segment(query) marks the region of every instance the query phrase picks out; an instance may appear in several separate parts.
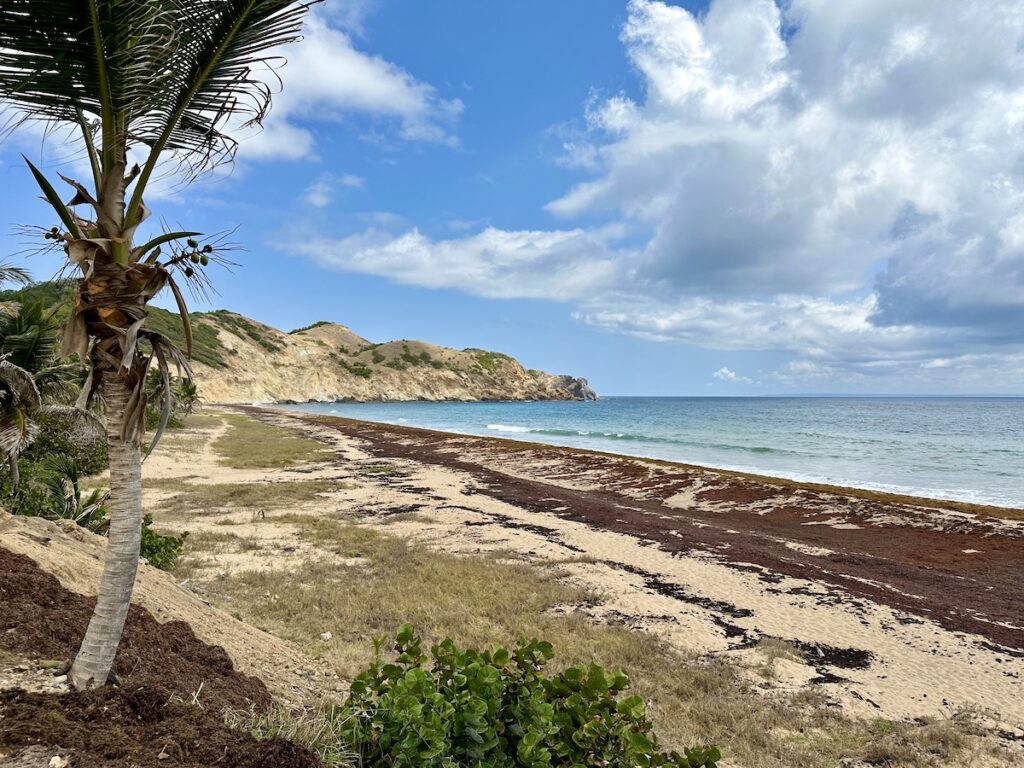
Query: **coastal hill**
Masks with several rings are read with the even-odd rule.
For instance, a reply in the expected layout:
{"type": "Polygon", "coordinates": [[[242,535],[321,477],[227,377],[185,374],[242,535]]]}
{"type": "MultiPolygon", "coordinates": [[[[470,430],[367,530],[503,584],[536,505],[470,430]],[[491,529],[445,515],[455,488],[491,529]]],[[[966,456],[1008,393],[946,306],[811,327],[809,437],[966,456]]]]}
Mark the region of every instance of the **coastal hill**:
{"type": "Polygon", "coordinates": [[[361,401],[458,400],[584,400],[597,398],[585,379],[526,369],[509,355],[472,348],[456,350],[420,341],[404,340],[375,343],[363,338],[342,324],[323,322],[287,333],[231,312],[219,311],[194,316],[194,334],[205,338],[207,348],[196,351],[194,369],[200,393],[207,402],[361,401]]]}
{"type": "MultiPolygon", "coordinates": [[[[193,369],[201,398],[209,403],[453,400],[585,400],[597,398],[585,379],[527,369],[509,355],[473,348],[456,350],[419,341],[400,340],[374,344],[343,325],[321,321],[289,333],[226,310],[190,314],[193,336],[193,369]]],[[[74,289],[71,281],[41,282],[19,290],[0,293],[0,302],[39,302],[65,315],[74,289]]],[[[168,336],[180,349],[185,347],[181,321],[177,314],[152,306],[146,325],[168,336]]]]}

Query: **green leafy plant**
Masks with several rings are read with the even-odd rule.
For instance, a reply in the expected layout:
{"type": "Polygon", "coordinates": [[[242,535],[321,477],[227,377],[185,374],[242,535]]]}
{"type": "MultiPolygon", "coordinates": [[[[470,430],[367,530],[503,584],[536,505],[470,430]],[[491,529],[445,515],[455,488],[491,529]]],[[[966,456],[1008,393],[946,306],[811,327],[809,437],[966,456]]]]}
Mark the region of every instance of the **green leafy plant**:
{"type": "Polygon", "coordinates": [[[403,625],[396,636],[394,661],[383,659],[384,639],[376,642],[377,658],[369,669],[356,678],[339,718],[344,737],[360,755],[364,766],[447,768],[468,765],[490,768],[521,768],[605,766],[670,766],[676,768],[714,768],[721,755],[716,747],[695,747],[679,753],[663,751],[654,733],[642,698],[623,695],[630,683],[623,671],[608,671],[596,664],[571,667],[548,677],[543,669],[554,653],[546,641],[520,639],[512,651],[497,645],[487,652],[460,648],[449,638],[431,648],[429,661],[411,625],[403,625]]]}
{"type": "Polygon", "coordinates": [[[98,474],[108,467],[106,436],[99,420],[83,417],[82,412],[69,409],[49,409],[39,412],[34,419],[40,428],[37,438],[22,455],[22,460],[44,464],[50,457],[65,456],[74,461],[80,474],[85,475],[98,474]]]}
{"type": "Polygon", "coordinates": [[[95,533],[105,535],[109,525],[105,503],[107,499],[107,493],[99,489],[93,489],[90,493],[83,495],[80,466],[71,456],[57,454],[46,458],[42,463],[47,473],[43,476],[43,483],[49,493],[52,506],[49,516],[57,518],[74,520],[77,524],[95,533]]]}
{"type": "Polygon", "coordinates": [[[163,570],[168,570],[172,569],[181,555],[188,532],[184,532],[177,536],[161,534],[152,529],[152,514],[146,514],[143,519],[140,555],[148,561],[150,565],[163,570]]]}
{"type": "Polygon", "coordinates": [[[359,377],[368,379],[372,376],[373,372],[366,364],[361,362],[349,363],[339,358],[336,359],[339,365],[351,374],[359,377]]]}
{"type": "MultiPolygon", "coordinates": [[[[97,488],[86,493],[82,487],[82,471],[73,457],[58,454],[47,458],[38,464],[30,464],[24,474],[26,479],[13,497],[12,511],[18,514],[56,519],[68,519],[97,534],[106,535],[109,528],[108,510],[105,505],[110,493],[97,488]]],[[[165,570],[173,568],[181,554],[188,532],[178,536],[161,534],[152,529],[152,515],[146,514],[143,519],[140,555],[155,567],[165,570]]]]}

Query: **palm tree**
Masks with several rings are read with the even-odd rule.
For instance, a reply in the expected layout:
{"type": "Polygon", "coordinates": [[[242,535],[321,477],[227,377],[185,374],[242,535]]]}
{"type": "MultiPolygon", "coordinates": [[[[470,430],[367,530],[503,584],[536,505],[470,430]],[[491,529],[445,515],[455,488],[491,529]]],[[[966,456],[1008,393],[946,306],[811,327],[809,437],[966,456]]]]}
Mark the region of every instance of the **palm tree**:
{"type": "Polygon", "coordinates": [[[40,302],[29,304],[11,304],[0,306],[0,451],[8,463],[11,486],[16,489],[20,481],[18,457],[35,439],[40,431],[34,417],[47,410],[69,410],[59,405],[44,405],[44,395],[51,401],[66,393],[80,371],[80,366],[60,362],[57,358],[59,323],[54,319],[54,310],[46,311],[40,302]]]}
{"type": "Polygon", "coordinates": [[[10,361],[6,355],[0,358],[0,449],[8,465],[11,487],[16,489],[20,481],[18,458],[22,451],[34,441],[40,429],[33,418],[43,406],[40,392],[32,373],[10,361]]]}
{"type": "Polygon", "coordinates": [[[61,323],[56,316],[58,307],[46,309],[41,301],[0,306],[0,354],[12,364],[24,369],[31,374],[42,396],[49,401],[73,402],[73,394],[77,389],[75,382],[79,384],[83,366],[59,360],[60,338],[59,334],[61,323]]]}
{"type": "Polygon", "coordinates": [[[150,214],[143,197],[162,160],[169,160],[185,181],[233,156],[238,143],[229,134],[240,125],[259,125],[269,108],[272,94],[267,75],[279,61],[273,49],[297,40],[302,21],[313,0],[3,0],[0,4],[0,98],[24,120],[66,126],[79,137],[92,176],[88,184],[61,175],[75,193],[66,204],[43,173],[26,159],[26,164],[61,223],[44,234],[66,252],[69,263],[82,274],[63,336],[64,350],[88,362],[89,375],[78,403],[85,406],[97,391],[104,399],[110,468],[109,541],[94,614],[69,675],[76,688],[104,685],[112,666],[131,599],[138,563],[142,522],[141,487],[141,434],[144,427],[146,374],[153,364],[167,380],[174,365],[189,376],[187,359],[164,335],[146,327],[147,304],[160,290],[170,288],[185,324],[186,347],[192,346],[186,306],[175,273],[203,286],[205,266],[217,250],[211,245],[201,247],[194,232],[166,232],[136,246],[138,228],[150,214]],[[129,150],[142,151],[139,162],[129,161],[129,150]]]}

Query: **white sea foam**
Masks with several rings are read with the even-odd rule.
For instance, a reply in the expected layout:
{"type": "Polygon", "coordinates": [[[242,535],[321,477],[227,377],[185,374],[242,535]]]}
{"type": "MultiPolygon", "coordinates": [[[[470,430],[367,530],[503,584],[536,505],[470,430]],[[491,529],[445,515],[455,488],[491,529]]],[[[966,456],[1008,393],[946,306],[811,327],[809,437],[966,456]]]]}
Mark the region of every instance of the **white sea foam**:
{"type": "Polygon", "coordinates": [[[488,424],[487,429],[500,432],[515,433],[528,433],[538,431],[529,427],[498,424],[488,424]]]}

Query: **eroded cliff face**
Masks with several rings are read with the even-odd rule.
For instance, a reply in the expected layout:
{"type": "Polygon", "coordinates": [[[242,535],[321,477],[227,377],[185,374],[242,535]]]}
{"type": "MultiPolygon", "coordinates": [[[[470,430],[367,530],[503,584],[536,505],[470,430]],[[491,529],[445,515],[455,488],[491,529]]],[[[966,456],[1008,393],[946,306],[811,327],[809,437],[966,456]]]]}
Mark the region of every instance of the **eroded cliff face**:
{"type": "Polygon", "coordinates": [[[199,315],[195,322],[216,333],[217,359],[193,364],[201,398],[207,403],[296,402],[316,401],[503,400],[574,400],[597,399],[585,379],[525,369],[512,357],[477,349],[455,350],[418,341],[400,340],[375,345],[342,325],[323,323],[289,334],[232,313],[222,312],[199,315]]]}

